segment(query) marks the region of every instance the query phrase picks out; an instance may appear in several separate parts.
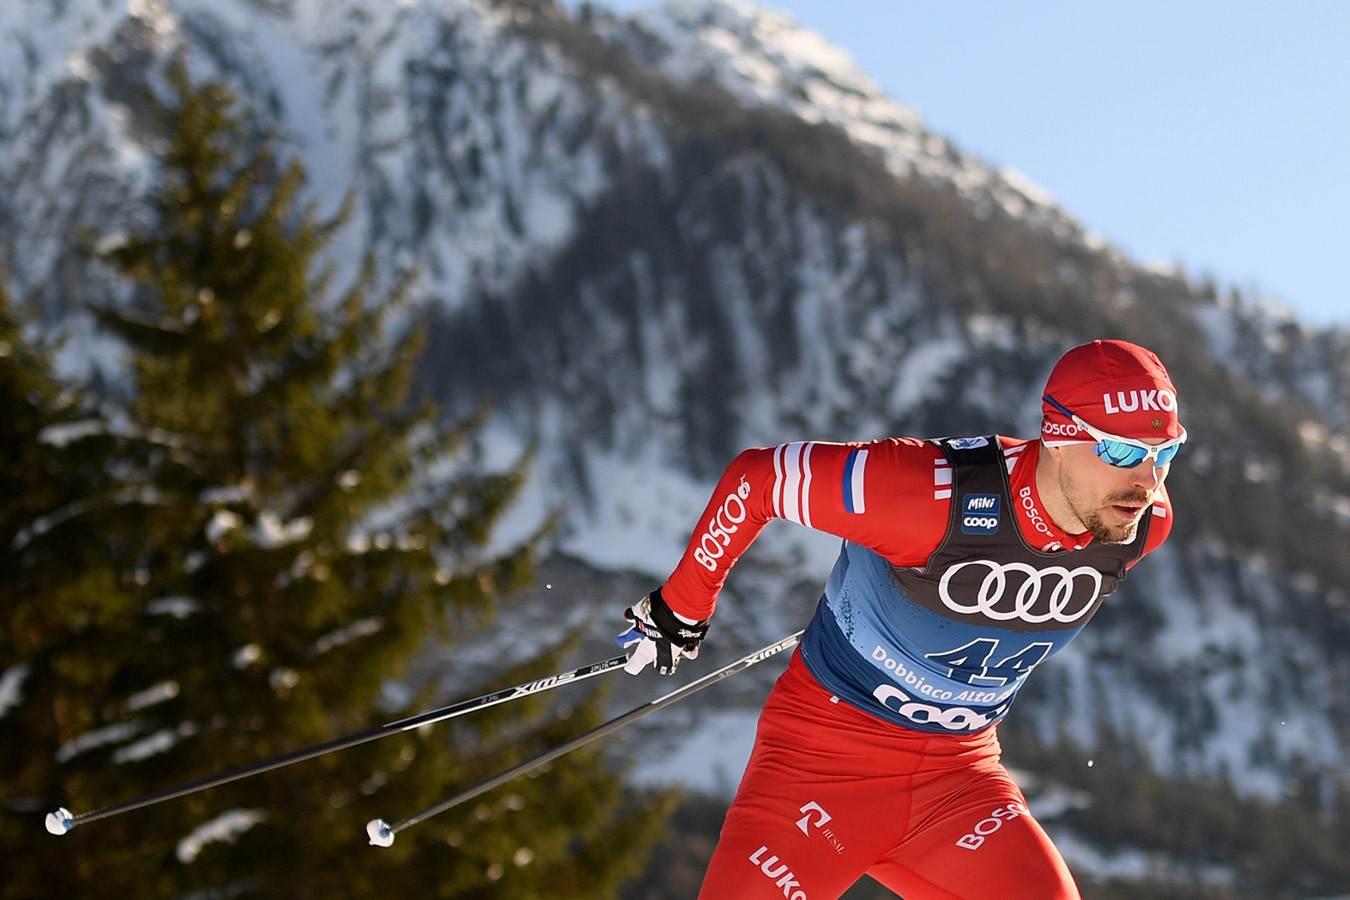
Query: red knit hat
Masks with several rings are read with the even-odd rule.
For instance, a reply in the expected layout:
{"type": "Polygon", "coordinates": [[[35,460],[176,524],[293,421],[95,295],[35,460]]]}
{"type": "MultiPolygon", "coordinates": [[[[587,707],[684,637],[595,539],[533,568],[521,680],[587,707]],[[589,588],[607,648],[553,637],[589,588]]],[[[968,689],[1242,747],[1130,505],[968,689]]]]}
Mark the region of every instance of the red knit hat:
{"type": "MultiPolygon", "coordinates": [[[[1135,344],[1116,340],[1100,340],[1072,348],[1059,359],[1049,376],[1044,393],[1094,427],[1118,436],[1142,440],[1175,438],[1182,434],[1176,390],[1165,367],[1154,353],[1135,344]]],[[[1042,439],[1048,444],[1094,440],[1049,402],[1043,401],[1042,439]]]]}

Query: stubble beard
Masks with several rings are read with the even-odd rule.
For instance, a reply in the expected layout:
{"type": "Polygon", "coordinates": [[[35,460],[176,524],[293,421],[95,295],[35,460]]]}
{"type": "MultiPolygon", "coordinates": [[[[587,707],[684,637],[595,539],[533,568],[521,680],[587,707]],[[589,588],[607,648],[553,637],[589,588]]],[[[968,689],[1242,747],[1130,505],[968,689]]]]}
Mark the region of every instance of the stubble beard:
{"type": "Polygon", "coordinates": [[[1135,537],[1140,523],[1151,502],[1151,495],[1145,491],[1125,491],[1110,495],[1103,499],[1099,505],[1090,509],[1078,509],[1071,483],[1066,480],[1062,484],[1066,498],[1073,513],[1085,527],[1085,531],[1098,541],[1114,544],[1130,543],[1135,537]],[[1106,513],[1116,504],[1141,505],[1141,513],[1128,523],[1117,525],[1106,522],[1106,513]]]}
{"type": "Polygon", "coordinates": [[[1140,519],[1136,519],[1124,525],[1113,527],[1105,522],[1100,511],[1094,511],[1084,516],[1079,516],[1087,531],[1095,540],[1106,543],[1117,544],[1129,543],[1136,535],[1140,519]]]}

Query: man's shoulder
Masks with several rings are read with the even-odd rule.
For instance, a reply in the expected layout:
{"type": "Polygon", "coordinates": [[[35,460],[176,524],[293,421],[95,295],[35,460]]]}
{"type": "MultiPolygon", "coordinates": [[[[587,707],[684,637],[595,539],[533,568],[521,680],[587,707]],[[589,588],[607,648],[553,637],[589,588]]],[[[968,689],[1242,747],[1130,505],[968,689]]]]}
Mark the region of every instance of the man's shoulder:
{"type": "Polygon", "coordinates": [[[1164,542],[1170,534],[1174,526],[1173,506],[1166,485],[1161,485],[1155,495],[1150,513],[1151,519],[1146,544],[1142,555],[1146,555],[1154,550],[1164,542]]]}

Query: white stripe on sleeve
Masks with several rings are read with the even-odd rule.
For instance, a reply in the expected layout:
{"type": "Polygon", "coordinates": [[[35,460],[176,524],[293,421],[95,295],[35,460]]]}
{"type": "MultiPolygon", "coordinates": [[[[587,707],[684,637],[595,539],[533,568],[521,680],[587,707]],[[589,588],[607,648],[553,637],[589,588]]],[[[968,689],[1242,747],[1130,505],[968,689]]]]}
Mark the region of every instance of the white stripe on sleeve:
{"type": "Polygon", "coordinates": [[[860,449],[855,456],[851,476],[850,492],[854,514],[865,514],[864,472],[868,454],[868,450],[860,449]]]}
{"type": "Polygon", "coordinates": [[[808,527],[812,527],[810,512],[810,492],[812,477],[810,458],[814,443],[805,443],[801,459],[802,479],[800,499],[801,515],[801,523],[808,527]]]}
{"type": "Polygon", "coordinates": [[[783,459],[786,449],[786,445],[781,445],[776,448],[773,456],[774,464],[774,488],[772,492],[774,514],[779,518],[784,518],[782,496],[782,487],[784,479],[784,470],[783,459]]]}
{"type": "Polygon", "coordinates": [[[803,483],[809,485],[809,470],[806,466],[806,459],[809,454],[809,443],[799,442],[780,446],[775,455],[775,473],[777,482],[774,493],[776,504],[775,512],[784,519],[802,524],[809,524],[809,518],[803,509],[802,496],[803,483]]]}
{"type": "Polygon", "coordinates": [[[935,461],[934,482],[935,486],[934,499],[943,499],[950,498],[952,494],[953,472],[947,460],[943,458],[935,461]]]}

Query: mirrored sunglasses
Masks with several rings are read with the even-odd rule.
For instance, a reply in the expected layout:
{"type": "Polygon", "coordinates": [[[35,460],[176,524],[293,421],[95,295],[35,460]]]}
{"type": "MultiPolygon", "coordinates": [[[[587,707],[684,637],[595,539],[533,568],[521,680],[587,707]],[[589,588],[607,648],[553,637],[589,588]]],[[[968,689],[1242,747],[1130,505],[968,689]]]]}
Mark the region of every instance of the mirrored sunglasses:
{"type": "Polygon", "coordinates": [[[1163,443],[1154,445],[1108,433],[1095,428],[1047,394],[1043,399],[1067,417],[1097,441],[1093,449],[1097,456],[1112,466],[1123,468],[1133,468],[1151,458],[1156,469],[1170,464],[1187,437],[1184,427],[1179,436],[1163,443]]]}

